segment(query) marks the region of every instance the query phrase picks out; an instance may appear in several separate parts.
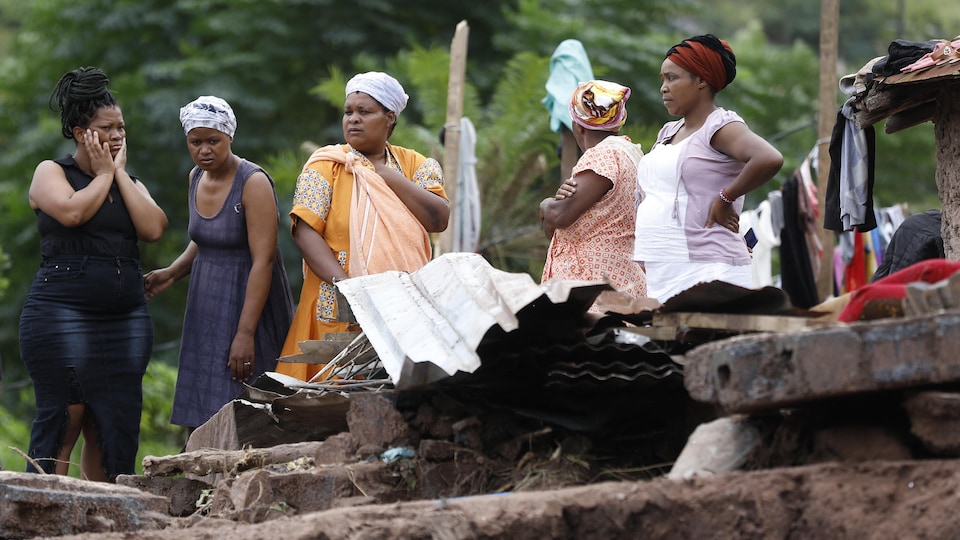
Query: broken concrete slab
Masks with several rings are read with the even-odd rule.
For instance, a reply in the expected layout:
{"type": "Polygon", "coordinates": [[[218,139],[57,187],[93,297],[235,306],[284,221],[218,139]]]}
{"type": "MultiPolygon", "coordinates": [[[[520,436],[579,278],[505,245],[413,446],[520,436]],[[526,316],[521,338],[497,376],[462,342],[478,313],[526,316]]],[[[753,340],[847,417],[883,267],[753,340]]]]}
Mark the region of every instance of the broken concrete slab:
{"type": "Polygon", "coordinates": [[[182,477],[150,477],[135,475],[120,475],[117,479],[117,484],[133,488],[162,497],[169,502],[166,513],[171,516],[185,517],[197,511],[197,502],[200,498],[202,491],[211,488],[209,484],[194,479],[182,477]]]}
{"type": "Polygon", "coordinates": [[[736,415],[719,419],[697,426],[669,472],[668,477],[674,479],[683,479],[729,472],[739,469],[762,442],[760,430],[752,424],[748,416],[736,415]]]}
{"type": "Polygon", "coordinates": [[[346,418],[349,431],[359,446],[371,445],[384,449],[390,446],[406,446],[416,442],[414,434],[402,414],[398,411],[394,402],[395,393],[390,391],[372,393],[364,392],[352,394],[346,418]]]}
{"type": "Polygon", "coordinates": [[[133,531],[163,528],[169,520],[167,516],[168,500],[133,488],[120,485],[92,482],[59,475],[46,475],[0,471],[0,531],[0,538],[25,538],[61,536],[71,534],[133,531]]]}
{"type": "Polygon", "coordinates": [[[261,469],[248,471],[235,478],[227,479],[217,485],[208,507],[200,510],[206,515],[250,523],[260,522],[288,513],[302,514],[345,506],[348,499],[354,504],[389,503],[406,499],[406,485],[394,477],[394,469],[386,464],[374,461],[357,463],[342,466],[312,468],[306,471],[278,472],[261,469]]]}
{"type": "Polygon", "coordinates": [[[947,312],[921,317],[836,325],[788,333],[741,336],[705,344],[686,352],[684,384],[691,397],[700,402],[718,405],[729,413],[746,413],[777,409],[829,398],[860,393],[960,382],[960,357],[955,352],[960,349],[960,313],[947,312]]]}
{"type": "Polygon", "coordinates": [[[906,284],[906,295],[902,302],[904,314],[908,316],[915,316],[932,313],[943,310],[948,310],[960,308],[960,273],[955,273],[949,277],[934,283],[927,283],[922,281],[906,284]]]}
{"type": "Polygon", "coordinates": [[[960,432],[957,428],[960,423],[960,393],[952,392],[924,391],[909,395],[904,401],[904,407],[910,419],[910,432],[919,439],[926,448],[937,455],[953,457],[960,456],[960,432]]]}

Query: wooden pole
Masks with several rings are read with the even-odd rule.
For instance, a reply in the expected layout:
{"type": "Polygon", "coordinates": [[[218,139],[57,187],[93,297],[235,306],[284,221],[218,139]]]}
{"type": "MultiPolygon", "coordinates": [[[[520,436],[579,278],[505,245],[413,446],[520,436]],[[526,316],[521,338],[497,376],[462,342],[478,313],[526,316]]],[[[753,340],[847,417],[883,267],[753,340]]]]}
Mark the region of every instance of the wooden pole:
{"type": "Polygon", "coordinates": [[[960,87],[943,82],[937,98],[937,110],[933,120],[936,145],[936,179],[942,215],[941,231],[946,260],[960,260],[960,105],[955,97],[960,94],[960,87]]]}
{"type": "Polygon", "coordinates": [[[444,153],[442,166],[445,180],[444,188],[450,204],[450,218],[448,228],[440,234],[439,246],[434,256],[452,251],[457,212],[456,196],[459,167],[460,142],[461,130],[460,125],[463,109],[468,38],[469,28],[466,20],[458,22],[451,44],[446,118],[445,123],[444,153]]]}
{"type": "Polygon", "coordinates": [[[565,125],[561,125],[561,183],[565,180],[571,177],[573,168],[576,164],[579,158],[580,149],[572,132],[565,125]]]}
{"type": "Polygon", "coordinates": [[[830,169],[829,144],[833,127],[836,122],[838,82],[837,73],[838,44],[839,0],[821,0],[821,16],[819,54],[820,61],[818,131],[818,154],[817,181],[820,216],[818,221],[820,242],[823,247],[819,274],[816,278],[818,294],[821,303],[834,293],[834,271],[833,266],[834,232],[824,228],[824,219],[825,198],[830,169]]]}

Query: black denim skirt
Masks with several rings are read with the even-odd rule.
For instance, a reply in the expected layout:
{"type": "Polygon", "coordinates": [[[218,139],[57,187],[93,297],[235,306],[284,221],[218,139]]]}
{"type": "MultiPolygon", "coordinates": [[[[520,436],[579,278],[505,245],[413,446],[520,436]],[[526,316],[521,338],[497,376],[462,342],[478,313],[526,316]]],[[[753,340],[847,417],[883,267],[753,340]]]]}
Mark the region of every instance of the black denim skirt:
{"type": "MultiPolygon", "coordinates": [[[[83,403],[96,426],[105,471],[111,480],[120,474],[134,474],[142,403],[142,380],[152,351],[154,331],[144,296],[142,271],[136,259],[91,257],[58,257],[44,260],[35,277],[21,313],[19,328],[20,352],[34,385],[37,412],[32,428],[29,452],[45,472],[53,472],[68,422],[68,405],[83,403]]],[[[28,464],[28,471],[36,470],[28,464]]]]}

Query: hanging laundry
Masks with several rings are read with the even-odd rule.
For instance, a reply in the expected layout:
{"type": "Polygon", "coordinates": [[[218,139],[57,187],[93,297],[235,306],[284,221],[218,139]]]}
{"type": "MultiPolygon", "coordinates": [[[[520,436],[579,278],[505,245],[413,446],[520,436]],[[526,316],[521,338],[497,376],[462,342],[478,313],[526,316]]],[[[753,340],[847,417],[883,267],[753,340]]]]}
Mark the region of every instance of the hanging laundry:
{"type": "Polygon", "coordinates": [[[756,209],[742,212],[740,219],[740,231],[753,230],[758,243],[752,248],[751,265],[753,287],[758,288],[774,285],[774,281],[772,273],[772,254],[775,248],[780,247],[780,231],[782,227],[782,219],[780,229],[774,229],[772,218],[772,207],[769,199],[761,202],[756,209]]]}
{"type": "Polygon", "coordinates": [[[824,228],[837,231],[857,230],[863,232],[871,230],[877,226],[873,208],[873,194],[875,159],[875,133],[873,125],[861,130],[854,121],[853,96],[841,108],[837,115],[837,120],[833,130],[829,147],[831,162],[825,199],[824,228]]]}
{"type": "Polygon", "coordinates": [[[481,216],[480,197],[476,172],[476,132],[472,121],[466,117],[461,118],[458,173],[456,195],[456,209],[454,213],[452,251],[457,252],[476,252],[481,228],[481,216]]]}
{"type": "Polygon", "coordinates": [[[550,72],[545,87],[548,94],[541,100],[550,114],[550,127],[553,132],[560,132],[561,127],[565,126],[567,130],[572,130],[572,120],[568,108],[571,97],[580,82],[589,81],[594,79],[591,63],[581,42],[575,39],[566,39],[559,44],[552,55],[550,61],[550,72]]]}
{"type": "Polygon", "coordinates": [[[900,69],[903,72],[910,72],[922,70],[933,66],[945,64],[951,62],[960,61],[960,37],[951,42],[944,40],[937,42],[932,51],[926,54],[913,63],[900,69]]]}
{"type": "Polygon", "coordinates": [[[918,42],[901,39],[896,39],[891,42],[888,47],[888,55],[874,63],[872,70],[875,74],[882,76],[889,76],[900,72],[902,68],[906,67],[922,58],[924,55],[933,51],[937,43],[936,41],[918,42]]]}
{"type": "Polygon", "coordinates": [[[803,308],[809,308],[819,303],[818,291],[807,242],[807,233],[811,216],[805,214],[805,209],[809,208],[809,202],[800,202],[807,198],[800,176],[795,173],[784,184],[782,189],[784,220],[784,224],[781,234],[781,272],[783,289],[790,298],[792,305],[803,308]]]}

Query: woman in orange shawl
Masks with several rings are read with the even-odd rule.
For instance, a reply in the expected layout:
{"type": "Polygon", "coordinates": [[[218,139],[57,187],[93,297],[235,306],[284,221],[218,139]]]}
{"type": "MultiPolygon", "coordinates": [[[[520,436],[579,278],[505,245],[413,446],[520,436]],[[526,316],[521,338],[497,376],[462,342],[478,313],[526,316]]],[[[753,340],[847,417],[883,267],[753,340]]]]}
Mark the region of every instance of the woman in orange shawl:
{"type": "MultiPolygon", "coordinates": [[[[389,144],[388,139],[409,99],[398,81],[385,73],[369,72],[356,75],[346,85],[342,124],[345,144],[327,146],[316,151],[306,163],[297,181],[291,215],[293,236],[303,255],[304,280],[299,304],[281,354],[286,356],[300,353],[299,342],[323,339],[324,334],[351,330],[351,323],[337,321],[337,304],[334,286],[338,280],[389,270],[415,271],[430,260],[429,232],[442,232],[448,225],[449,207],[443,187],[442,171],[438,162],[413,150],[389,144]]],[[[276,372],[309,381],[323,366],[319,365],[280,362],[276,372]]]]}

